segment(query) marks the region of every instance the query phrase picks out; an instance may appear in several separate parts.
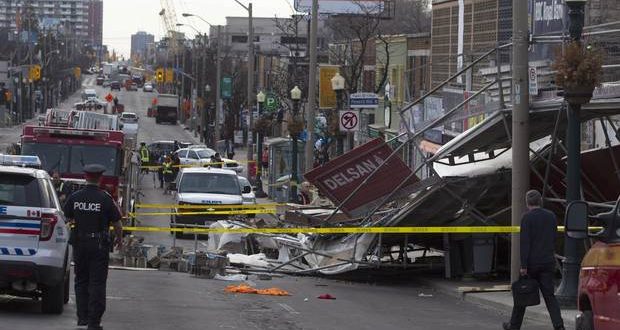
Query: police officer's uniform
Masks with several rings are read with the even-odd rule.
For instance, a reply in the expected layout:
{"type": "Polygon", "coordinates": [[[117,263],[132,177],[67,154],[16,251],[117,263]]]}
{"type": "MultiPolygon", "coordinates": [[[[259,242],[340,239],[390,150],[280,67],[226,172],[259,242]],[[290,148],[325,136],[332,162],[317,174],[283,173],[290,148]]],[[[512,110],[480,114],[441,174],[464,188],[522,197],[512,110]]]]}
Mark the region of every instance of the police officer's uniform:
{"type": "MultiPolygon", "coordinates": [[[[86,187],[77,191],[68,197],[64,209],[65,215],[76,222],[73,230],[71,239],[74,249],[75,275],[75,285],[78,325],[88,325],[90,329],[101,329],[100,324],[101,318],[105,310],[106,290],[106,285],[108,270],[110,243],[109,225],[121,220],[121,215],[119,209],[110,195],[96,185],[88,183],[86,187]]],[[[93,164],[85,166],[84,171],[86,175],[95,178],[100,176],[106,169],[101,165],[93,164]]]]}

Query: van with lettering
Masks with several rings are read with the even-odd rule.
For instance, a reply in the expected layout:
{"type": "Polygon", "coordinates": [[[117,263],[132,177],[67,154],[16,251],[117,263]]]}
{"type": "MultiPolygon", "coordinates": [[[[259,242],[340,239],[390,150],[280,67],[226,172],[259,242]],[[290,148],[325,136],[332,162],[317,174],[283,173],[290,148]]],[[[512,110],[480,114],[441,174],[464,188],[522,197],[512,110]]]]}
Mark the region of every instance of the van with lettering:
{"type": "Polygon", "coordinates": [[[592,232],[588,225],[588,204],[582,201],[572,202],[568,207],[566,214],[566,228],[568,236],[577,239],[594,239],[595,241],[583,258],[580,271],[577,302],[579,313],[576,320],[576,330],[615,330],[620,329],[620,197],[615,206],[610,211],[590,217],[593,221],[592,225],[601,226],[603,228],[594,228],[597,232],[592,232]]]}
{"type": "Polygon", "coordinates": [[[49,176],[45,170],[13,166],[0,165],[0,295],[4,294],[14,296],[41,299],[42,313],[60,314],[69,300],[70,258],[71,254],[68,242],[69,229],[62,211],[61,206],[49,176]]]}
{"type": "MultiPolygon", "coordinates": [[[[235,171],[224,169],[206,167],[193,167],[191,168],[182,168],[177,177],[175,200],[176,207],[173,211],[174,215],[171,216],[170,228],[182,228],[194,225],[208,226],[217,221],[229,218],[229,214],[186,214],[189,213],[198,213],[208,211],[222,211],[231,210],[243,204],[243,193],[251,192],[251,187],[241,187],[235,171]],[[208,206],[213,204],[214,208],[197,208],[194,206],[208,206]],[[185,208],[183,206],[193,206],[185,208]]],[[[176,237],[182,237],[181,232],[175,232],[176,237]]]]}

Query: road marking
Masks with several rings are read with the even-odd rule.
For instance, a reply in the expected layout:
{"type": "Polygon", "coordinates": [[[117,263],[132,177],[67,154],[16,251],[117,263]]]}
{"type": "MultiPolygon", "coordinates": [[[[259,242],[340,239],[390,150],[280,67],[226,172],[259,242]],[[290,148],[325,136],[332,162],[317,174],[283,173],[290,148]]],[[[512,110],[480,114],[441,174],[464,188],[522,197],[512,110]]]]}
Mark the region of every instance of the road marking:
{"type": "Polygon", "coordinates": [[[292,314],[301,314],[295,310],[290,306],[284,303],[279,303],[280,306],[285,310],[292,314]]]}

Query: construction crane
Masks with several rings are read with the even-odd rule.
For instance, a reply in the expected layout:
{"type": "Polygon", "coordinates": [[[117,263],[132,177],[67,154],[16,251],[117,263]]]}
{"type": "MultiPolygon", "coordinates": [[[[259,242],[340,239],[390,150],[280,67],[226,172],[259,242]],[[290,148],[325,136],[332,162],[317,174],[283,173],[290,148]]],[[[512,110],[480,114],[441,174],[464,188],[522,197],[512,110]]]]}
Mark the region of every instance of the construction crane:
{"type": "Polygon", "coordinates": [[[168,0],[160,0],[161,2],[162,9],[159,13],[160,16],[164,25],[165,31],[168,36],[169,42],[168,46],[170,54],[175,55],[178,48],[178,44],[176,28],[177,23],[175,10],[172,1],[168,0]]]}

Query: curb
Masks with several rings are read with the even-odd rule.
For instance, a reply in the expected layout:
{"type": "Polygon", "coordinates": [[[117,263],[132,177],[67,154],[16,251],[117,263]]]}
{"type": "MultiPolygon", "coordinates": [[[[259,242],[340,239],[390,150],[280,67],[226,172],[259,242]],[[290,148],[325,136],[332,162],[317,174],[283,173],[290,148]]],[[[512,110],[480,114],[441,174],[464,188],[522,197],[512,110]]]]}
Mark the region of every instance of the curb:
{"type": "MultiPolygon", "coordinates": [[[[493,310],[507,316],[507,321],[512,313],[512,305],[506,304],[479,296],[474,293],[463,293],[452,289],[438,283],[432,279],[426,278],[418,278],[422,284],[430,287],[436,291],[443,294],[484,308],[493,310]]],[[[550,317],[546,311],[540,311],[539,309],[527,308],[524,320],[526,319],[549,324],[550,322],[550,317]]],[[[566,329],[575,329],[575,319],[567,317],[563,314],[564,324],[566,329]]],[[[544,302],[541,297],[541,304],[544,304],[544,302]]],[[[562,312],[566,312],[563,309],[562,312]]]]}

